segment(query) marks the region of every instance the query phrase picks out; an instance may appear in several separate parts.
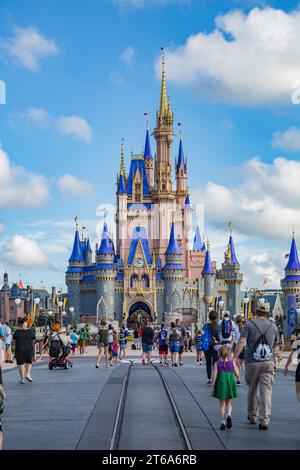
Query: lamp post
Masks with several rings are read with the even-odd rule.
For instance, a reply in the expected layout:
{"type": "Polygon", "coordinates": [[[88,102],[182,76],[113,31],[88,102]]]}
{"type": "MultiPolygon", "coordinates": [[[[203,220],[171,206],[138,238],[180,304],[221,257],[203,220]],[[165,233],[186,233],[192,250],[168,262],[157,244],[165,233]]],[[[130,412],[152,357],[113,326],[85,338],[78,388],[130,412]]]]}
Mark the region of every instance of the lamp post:
{"type": "Polygon", "coordinates": [[[245,296],[243,300],[244,306],[244,316],[247,321],[248,319],[248,305],[250,298],[249,300],[248,296],[245,296]]]}
{"type": "Polygon", "coordinates": [[[73,317],[75,309],[72,305],[70,308],[69,306],[69,310],[71,314],[71,323],[75,322],[74,321],[74,315],[73,317]]]}
{"type": "Polygon", "coordinates": [[[40,298],[39,297],[35,297],[33,300],[34,304],[33,320],[33,322],[35,321],[36,313],[37,306],[38,306],[40,302],[40,298]]]}
{"type": "Polygon", "coordinates": [[[18,308],[19,308],[21,303],[21,299],[20,298],[16,298],[15,301],[16,308],[15,315],[17,321],[18,315],[18,308]]]}
{"type": "Polygon", "coordinates": [[[67,313],[64,309],[61,313],[61,326],[63,326],[63,320],[65,317],[67,313]]]}
{"type": "Polygon", "coordinates": [[[57,322],[61,322],[60,323],[62,327],[62,309],[63,303],[61,299],[58,303],[58,315],[57,322]]]}
{"type": "Polygon", "coordinates": [[[224,302],[222,297],[222,295],[219,299],[218,305],[220,309],[220,316],[222,316],[222,314],[224,306],[224,302]]]}

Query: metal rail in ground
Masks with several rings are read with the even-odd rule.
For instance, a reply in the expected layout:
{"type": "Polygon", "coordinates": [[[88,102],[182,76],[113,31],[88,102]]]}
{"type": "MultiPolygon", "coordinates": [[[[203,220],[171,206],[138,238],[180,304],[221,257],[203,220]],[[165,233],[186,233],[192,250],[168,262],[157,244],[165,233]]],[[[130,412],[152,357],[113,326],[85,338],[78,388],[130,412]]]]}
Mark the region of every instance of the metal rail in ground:
{"type": "Polygon", "coordinates": [[[188,450],[193,450],[189,437],[181,417],[177,406],[175,402],[169,387],[164,377],[161,372],[159,367],[152,363],[152,365],[156,370],[158,373],[160,377],[167,395],[172,408],[177,425],[181,435],[182,440],[187,451],[188,450]]]}
{"type": "Polygon", "coordinates": [[[124,379],[121,392],[118,406],[114,423],[114,425],[111,437],[110,442],[109,450],[117,450],[118,448],[121,431],[122,424],[125,404],[128,384],[130,372],[133,363],[130,360],[130,364],[127,370],[124,379]]]}

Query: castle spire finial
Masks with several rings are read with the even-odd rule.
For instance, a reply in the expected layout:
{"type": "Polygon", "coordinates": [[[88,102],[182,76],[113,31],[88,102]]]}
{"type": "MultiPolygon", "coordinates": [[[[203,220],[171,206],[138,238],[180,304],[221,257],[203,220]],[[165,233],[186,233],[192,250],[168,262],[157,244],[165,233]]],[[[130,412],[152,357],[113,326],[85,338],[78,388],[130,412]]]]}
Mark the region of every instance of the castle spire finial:
{"type": "Polygon", "coordinates": [[[167,93],[166,80],[165,59],[165,54],[164,47],[161,47],[162,55],[162,70],[161,87],[160,106],[159,113],[159,117],[162,118],[166,116],[167,116],[168,110],[168,102],[167,93]]]}
{"type": "Polygon", "coordinates": [[[124,150],[124,138],[122,138],[121,143],[121,155],[120,172],[120,176],[121,174],[124,178],[125,176],[125,167],[124,150]]]}
{"type": "Polygon", "coordinates": [[[293,223],[293,227],[292,236],[293,240],[295,237],[295,223],[293,223]]]}
{"type": "Polygon", "coordinates": [[[74,221],[75,219],[75,226],[77,232],[78,230],[78,218],[76,215],[74,221]]]}
{"type": "Polygon", "coordinates": [[[230,234],[231,237],[232,235],[232,223],[233,222],[229,221],[228,226],[230,234]]]}

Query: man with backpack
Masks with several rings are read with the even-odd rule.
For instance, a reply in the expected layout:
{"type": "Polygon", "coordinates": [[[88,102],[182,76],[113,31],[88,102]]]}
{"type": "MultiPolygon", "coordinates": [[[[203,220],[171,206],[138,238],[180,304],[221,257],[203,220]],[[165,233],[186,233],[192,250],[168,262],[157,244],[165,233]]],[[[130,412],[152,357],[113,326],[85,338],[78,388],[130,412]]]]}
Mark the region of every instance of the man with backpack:
{"type": "Polygon", "coordinates": [[[230,315],[228,311],[223,312],[223,316],[222,320],[218,323],[220,340],[221,345],[225,345],[227,346],[230,351],[231,349],[234,341],[235,335],[235,325],[234,321],[230,319],[230,315]]]}
{"type": "Polygon", "coordinates": [[[259,429],[264,430],[268,430],[271,413],[272,389],[275,373],[276,350],[279,338],[278,330],[275,324],[268,319],[268,312],[266,306],[260,305],[257,310],[255,319],[246,322],[241,332],[240,337],[234,355],[237,365],[239,365],[239,356],[246,345],[245,366],[245,376],[246,382],[249,388],[248,393],[248,421],[252,424],[256,424],[259,420],[259,429]]]}

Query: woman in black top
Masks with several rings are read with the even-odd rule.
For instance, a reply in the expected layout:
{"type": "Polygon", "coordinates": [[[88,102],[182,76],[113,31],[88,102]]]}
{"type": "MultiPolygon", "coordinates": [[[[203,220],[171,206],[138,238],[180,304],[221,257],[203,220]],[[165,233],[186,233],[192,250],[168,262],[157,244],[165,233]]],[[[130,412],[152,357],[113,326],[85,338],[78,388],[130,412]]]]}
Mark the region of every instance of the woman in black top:
{"type": "Polygon", "coordinates": [[[35,336],[31,328],[28,328],[27,318],[23,318],[20,322],[21,328],[15,331],[13,338],[15,342],[15,356],[17,363],[19,367],[20,379],[20,383],[23,384],[25,383],[25,371],[26,373],[26,379],[30,384],[32,381],[31,374],[32,363],[34,355],[34,346],[35,336]]]}
{"type": "Polygon", "coordinates": [[[209,322],[207,325],[207,327],[211,337],[209,349],[206,351],[204,351],[206,362],[206,368],[207,376],[208,380],[207,385],[211,386],[211,380],[212,370],[216,361],[218,360],[218,351],[214,349],[216,345],[220,343],[219,331],[218,324],[218,313],[212,310],[209,314],[209,322]]]}

